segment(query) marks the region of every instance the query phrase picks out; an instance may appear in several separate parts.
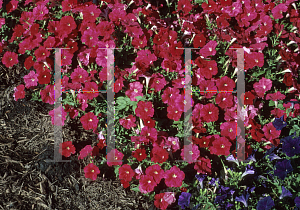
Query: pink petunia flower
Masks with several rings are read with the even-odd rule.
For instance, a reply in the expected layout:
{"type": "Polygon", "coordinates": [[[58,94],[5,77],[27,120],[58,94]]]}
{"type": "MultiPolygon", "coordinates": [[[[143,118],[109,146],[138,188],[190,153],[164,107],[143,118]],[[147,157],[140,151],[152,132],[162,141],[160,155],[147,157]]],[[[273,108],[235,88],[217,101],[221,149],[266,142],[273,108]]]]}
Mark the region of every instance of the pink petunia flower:
{"type": "Polygon", "coordinates": [[[216,50],[215,49],[218,44],[216,41],[209,41],[200,51],[200,53],[203,57],[207,58],[208,56],[212,56],[216,54],[216,50]]]}
{"type": "Polygon", "coordinates": [[[37,86],[38,76],[34,71],[30,71],[29,74],[25,75],[23,78],[25,83],[25,87],[28,88],[37,86]]]}
{"type": "Polygon", "coordinates": [[[133,177],[135,174],[135,173],[131,167],[130,165],[126,164],[122,165],[119,169],[119,178],[129,182],[130,181],[131,181],[133,177]]]}
{"type": "Polygon", "coordinates": [[[275,127],[274,127],[272,122],[271,122],[267,124],[263,127],[262,131],[263,129],[265,137],[269,140],[272,140],[278,138],[280,136],[281,130],[279,130],[277,131],[275,127]]]}
{"type": "Polygon", "coordinates": [[[83,149],[81,149],[79,157],[78,155],[78,160],[83,159],[92,153],[93,149],[94,148],[90,145],[86,145],[83,149]]]}
{"type": "Polygon", "coordinates": [[[132,82],[134,83],[130,83],[130,89],[125,92],[125,94],[129,97],[131,101],[136,101],[138,100],[134,97],[141,96],[143,97],[143,92],[142,94],[143,89],[143,85],[139,82],[132,82]]]}
{"type": "Polygon", "coordinates": [[[124,154],[120,152],[116,149],[115,149],[113,150],[112,150],[108,153],[106,157],[107,159],[107,165],[111,167],[111,166],[116,165],[122,165],[122,160],[124,156],[124,154]]]}
{"type": "Polygon", "coordinates": [[[137,108],[135,110],[136,116],[140,117],[142,119],[147,119],[149,117],[153,117],[154,113],[154,110],[152,102],[149,102],[139,101],[137,105],[137,108]]]}
{"type": "Polygon", "coordinates": [[[200,152],[197,145],[193,144],[188,144],[190,145],[184,145],[184,147],[185,148],[181,149],[181,154],[180,154],[183,160],[187,161],[188,163],[192,163],[197,160],[200,155],[200,152]]]}
{"type": "Polygon", "coordinates": [[[283,3],[279,4],[272,9],[272,12],[274,19],[279,19],[283,18],[283,17],[282,13],[287,11],[288,7],[283,3]]]}
{"type": "Polygon", "coordinates": [[[254,83],[253,86],[255,90],[255,91],[259,97],[263,97],[266,91],[270,90],[272,86],[272,81],[269,79],[267,79],[263,77],[263,78],[259,80],[259,82],[254,83]]]}
{"type": "Polygon", "coordinates": [[[66,119],[67,113],[62,106],[61,106],[57,107],[58,108],[52,110],[48,113],[51,117],[52,124],[58,126],[64,126],[64,123],[66,119]]]}

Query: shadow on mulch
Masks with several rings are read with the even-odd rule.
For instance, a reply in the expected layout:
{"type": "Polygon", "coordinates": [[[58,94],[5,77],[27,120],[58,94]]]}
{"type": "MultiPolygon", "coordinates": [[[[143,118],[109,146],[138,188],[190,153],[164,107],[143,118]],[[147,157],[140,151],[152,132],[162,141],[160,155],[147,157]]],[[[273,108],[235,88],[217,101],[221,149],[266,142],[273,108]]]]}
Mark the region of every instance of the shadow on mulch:
{"type": "MultiPolygon", "coordinates": [[[[82,209],[157,209],[140,193],[126,190],[121,186],[120,181],[114,177],[110,177],[106,174],[105,178],[98,177],[96,181],[91,181],[85,178],[83,170],[84,165],[74,155],[70,157],[71,162],[66,163],[46,162],[45,160],[53,159],[54,153],[53,125],[51,123],[51,117],[46,114],[54,107],[43,103],[35,102],[31,101],[26,98],[16,102],[13,98],[13,86],[3,84],[0,88],[0,193],[0,209],[82,209]]],[[[71,140],[77,146],[82,142],[93,142],[97,140],[97,136],[93,133],[80,128],[73,130],[76,126],[72,120],[68,119],[63,129],[64,142],[71,140]]]]}

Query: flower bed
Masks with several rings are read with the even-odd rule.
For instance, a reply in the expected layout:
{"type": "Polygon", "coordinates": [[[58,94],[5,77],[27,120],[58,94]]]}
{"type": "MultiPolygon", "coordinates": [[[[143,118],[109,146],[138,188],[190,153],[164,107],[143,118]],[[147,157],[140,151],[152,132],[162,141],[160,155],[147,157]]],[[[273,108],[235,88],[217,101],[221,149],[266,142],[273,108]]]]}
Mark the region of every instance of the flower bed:
{"type": "Polygon", "coordinates": [[[20,61],[28,73],[24,77],[24,84],[20,84],[15,88],[14,99],[19,100],[27,96],[45,103],[55,104],[55,67],[59,66],[55,52],[48,48],[61,48],[61,71],[62,105],[49,112],[54,125],[63,126],[67,117],[79,120],[86,131],[91,129],[99,136],[98,141],[77,151],[72,142],[66,140],[60,146],[59,153],[67,158],[74,154],[85,165],[84,172],[87,179],[96,180],[98,176],[110,167],[114,167],[116,175],[124,188],[140,192],[150,198],[158,209],[176,208],[205,209],[213,208],[230,209],[252,208],[261,209],[288,209],[300,206],[300,192],[297,187],[300,183],[298,162],[300,153],[299,122],[300,117],[298,73],[300,61],[299,48],[299,33],[300,23],[298,9],[300,4],[293,0],[282,2],[264,1],[188,1],[184,0],[153,2],[137,0],[119,2],[107,0],[96,4],[74,0],[54,1],[13,1],[0,8],[2,17],[0,21],[2,41],[0,45],[1,61],[9,69],[20,61]],[[245,92],[242,96],[232,91],[237,88],[240,62],[236,48],[244,51],[245,92]],[[236,146],[241,130],[236,123],[244,120],[245,134],[245,161],[238,160],[236,146]],[[115,148],[108,148],[107,126],[111,126],[111,115],[114,114],[115,148]],[[107,98],[111,85],[114,89],[115,113],[111,113],[107,98]],[[188,101],[186,89],[188,83],[192,83],[191,116],[186,107],[188,101]],[[192,60],[186,60],[188,48],[192,48],[192,60]],[[114,60],[114,78],[108,64],[114,60]],[[240,98],[244,99],[244,107],[237,106],[240,98]],[[192,131],[192,137],[185,143],[188,131],[192,131]],[[192,78],[186,73],[190,65],[192,78]],[[193,127],[187,127],[189,117],[193,127]],[[14,23],[11,31],[9,23],[14,23]]]}

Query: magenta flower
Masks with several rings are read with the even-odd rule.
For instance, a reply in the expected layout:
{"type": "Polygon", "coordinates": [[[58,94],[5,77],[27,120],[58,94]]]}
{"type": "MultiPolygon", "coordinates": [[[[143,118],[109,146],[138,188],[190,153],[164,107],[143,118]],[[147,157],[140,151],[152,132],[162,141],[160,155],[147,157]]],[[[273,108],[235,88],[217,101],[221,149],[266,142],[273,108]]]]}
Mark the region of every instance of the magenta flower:
{"type": "Polygon", "coordinates": [[[93,112],[89,112],[87,113],[80,118],[80,120],[84,129],[86,130],[95,129],[93,130],[97,129],[99,119],[98,121],[97,116],[95,116],[93,112]]]}
{"type": "Polygon", "coordinates": [[[100,174],[100,171],[98,167],[92,163],[91,163],[84,168],[85,176],[87,178],[91,178],[89,179],[95,180],[97,179],[97,175],[100,174]]]}
{"type": "Polygon", "coordinates": [[[259,97],[263,97],[266,91],[270,90],[272,86],[272,81],[269,79],[267,79],[263,77],[260,81],[253,84],[253,86],[255,90],[255,91],[259,97]]]}
{"type": "Polygon", "coordinates": [[[4,56],[3,54],[2,62],[7,68],[11,67],[16,64],[18,63],[18,56],[17,54],[13,52],[8,51],[6,52],[5,52],[4,56]]]}
{"type": "Polygon", "coordinates": [[[112,150],[107,154],[107,165],[111,167],[111,166],[116,165],[122,165],[122,160],[124,156],[124,154],[120,152],[116,149],[112,150]],[[114,152],[115,154],[112,153],[114,152]]]}
{"type": "Polygon", "coordinates": [[[206,57],[215,55],[216,54],[216,50],[215,49],[218,44],[216,41],[210,41],[200,50],[200,54],[204,57],[206,58],[206,57]]]}
{"type": "Polygon", "coordinates": [[[142,94],[143,89],[143,85],[139,82],[132,82],[134,83],[130,83],[130,89],[125,92],[125,94],[129,97],[131,101],[136,101],[138,100],[134,97],[141,96],[143,97],[143,92],[142,94]]]}
{"type": "Polygon", "coordinates": [[[56,107],[58,108],[52,110],[48,113],[51,117],[52,124],[58,126],[64,126],[64,122],[66,119],[67,113],[61,105],[60,107],[56,107]],[[59,113],[59,108],[60,110],[61,113],[59,113]]]}
{"type": "Polygon", "coordinates": [[[266,124],[263,128],[262,130],[264,131],[264,134],[268,140],[270,140],[278,138],[280,136],[281,130],[277,131],[275,127],[273,125],[271,121],[270,123],[266,124]]]}
{"type": "Polygon", "coordinates": [[[190,145],[184,145],[184,147],[185,148],[181,149],[181,154],[180,154],[183,160],[187,161],[188,163],[192,163],[197,160],[200,155],[200,152],[197,145],[193,144],[188,144],[190,145]]]}
{"type": "Polygon", "coordinates": [[[177,166],[173,166],[170,170],[165,171],[164,177],[165,179],[165,184],[169,187],[181,187],[182,185],[182,181],[183,181],[185,177],[185,173],[178,168],[177,166]]]}
{"type": "Polygon", "coordinates": [[[29,74],[24,76],[23,78],[25,83],[25,87],[28,88],[37,86],[38,76],[34,71],[30,71],[29,74]]]}
{"type": "Polygon", "coordinates": [[[81,148],[80,155],[78,157],[78,161],[80,159],[84,159],[86,157],[90,154],[92,153],[93,149],[94,148],[90,145],[86,145],[82,150],[81,148]]]}
{"type": "Polygon", "coordinates": [[[157,186],[157,185],[152,176],[148,175],[142,175],[140,180],[139,183],[139,191],[140,189],[141,193],[147,194],[146,193],[153,191],[155,186],[157,186]]]}
{"type": "Polygon", "coordinates": [[[279,4],[272,9],[272,12],[274,19],[279,19],[283,18],[283,17],[282,13],[287,11],[288,7],[283,3],[279,4]]]}
{"type": "Polygon", "coordinates": [[[243,12],[242,7],[242,6],[241,2],[237,1],[239,2],[235,2],[231,4],[233,5],[225,7],[223,11],[227,13],[230,17],[235,17],[239,14],[243,12]]]}
{"type": "Polygon", "coordinates": [[[24,88],[25,88],[23,84],[19,85],[16,87],[14,89],[15,92],[13,96],[15,101],[17,101],[19,99],[25,98],[25,93],[24,88]]]}

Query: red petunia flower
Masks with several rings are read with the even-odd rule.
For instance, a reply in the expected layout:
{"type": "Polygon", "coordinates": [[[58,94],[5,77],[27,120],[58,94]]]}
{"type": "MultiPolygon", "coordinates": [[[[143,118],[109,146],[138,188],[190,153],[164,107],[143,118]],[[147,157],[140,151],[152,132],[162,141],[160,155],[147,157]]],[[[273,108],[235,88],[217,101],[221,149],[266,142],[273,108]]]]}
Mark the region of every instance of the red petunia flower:
{"type": "Polygon", "coordinates": [[[49,70],[46,70],[38,73],[38,78],[37,76],[39,84],[49,84],[51,80],[51,76],[52,77],[49,70]]]}
{"type": "Polygon", "coordinates": [[[179,0],[178,2],[177,11],[182,10],[183,10],[184,14],[187,14],[192,10],[193,6],[189,0],[179,0]]]}
{"type": "Polygon", "coordinates": [[[182,181],[183,181],[185,177],[185,173],[178,168],[177,166],[173,166],[170,170],[165,171],[164,177],[165,179],[165,184],[169,187],[181,187],[182,185],[182,181]]]}
{"type": "Polygon", "coordinates": [[[194,48],[198,48],[199,47],[201,48],[205,46],[206,41],[206,37],[201,33],[199,35],[198,33],[195,37],[193,42],[194,48]]]}
{"type": "Polygon", "coordinates": [[[169,203],[164,200],[164,197],[165,193],[158,193],[160,194],[156,194],[155,197],[154,204],[156,207],[157,208],[164,210],[166,210],[169,204],[169,203]]]}
{"type": "Polygon", "coordinates": [[[270,90],[272,86],[272,81],[269,79],[267,79],[263,77],[263,78],[259,80],[259,82],[254,83],[253,86],[255,90],[255,91],[259,97],[263,97],[266,91],[270,90]]]}
{"type": "Polygon", "coordinates": [[[125,128],[128,129],[132,129],[130,128],[136,127],[136,119],[133,115],[129,115],[129,116],[123,119],[119,119],[119,123],[125,128]]]}
{"type": "Polygon", "coordinates": [[[233,97],[232,93],[227,93],[221,92],[219,93],[218,93],[215,99],[216,104],[221,108],[224,109],[229,108],[233,106],[233,97]]]}
{"type": "Polygon", "coordinates": [[[33,58],[34,57],[30,56],[26,58],[25,61],[24,65],[27,70],[28,70],[33,66],[35,62],[34,63],[33,58]]]}
{"type": "Polygon", "coordinates": [[[266,96],[266,100],[270,100],[275,101],[282,100],[286,98],[287,97],[278,91],[272,94],[267,94],[266,96]]]}
{"type": "Polygon", "coordinates": [[[131,181],[135,174],[135,173],[131,167],[130,165],[126,164],[122,165],[119,169],[119,178],[128,182],[131,181]]]}
{"type": "Polygon", "coordinates": [[[140,117],[142,119],[147,119],[149,117],[153,117],[154,113],[154,111],[153,107],[152,102],[149,102],[139,101],[137,105],[137,108],[135,110],[136,116],[140,117]]]}
{"type": "Polygon", "coordinates": [[[235,17],[239,14],[243,12],[242,6],[241,2],[236,2],[232,3],[232,5],[225,7],[223,11],[229,15],[231,17],[235,17]]]}
{"type": "Polygon", "coordinates": [[[100,174],[100,171],[98,167],[92,163],[91,163],[84,168],[85,176],[87,178],[91,178],[89,179],[95,180],[97,179],[97,175],[100,174]]]}
{"type": "Polygon", "coordinates": [[[253,105],[253,101],[255,98],[255,96],[249,91],[245,93],[244,98],[244,104],[247,105],[253,105]]]}
{"type": "Polygon", "coordinates": [[[148,119],[143,119],[143,121],[144,125],[150,128],[154,128],[156,123],[154,122],[156,121],[150,118],[146,118],[148,119]]]}
{"type": "Polygon", "coordinates": [[[164,171],[165,170],[161,169],[161,166],[157,164],[153,164],[155,165],[152,165],[146,168],[146,175],[149,175],[153,177],[155,182],[158,184],[159,184],[161,180],[164,176],[164,171]]]}
{"type": "Polygon", "coordinates": [[[14,88],[14,92],[15,91],[13,95],[15,101],[19,100],[17,99],[21,99],[25,98],[25,92],[24,90],[25,88],[23,84],[21,84],[14,88]]]}
{"type": "Polygon", "coordinates": [[[211,103],[209,104],[204,105],[201,111],[200,112],[200,117],[202,117],[204,122],[213,122],[218,120],[219,114],[219,110],[216,106],[211,103]]]}
{"type": "Polygon", "coordinates": [[[271,122],[267,124],[263,127],[262,131],[263,130],[265,136],[268,140],[272,140],[278,138],[280,136],[281,130],[276,130],[276,128],[274,127],[272,122],[271,122]]]}
{"type": "Polygon", "coordinates": [[[221,137],[217,139],[212,142],[212,146],[209,149],[211,154],[222,155],[228,156],[230,153],[230,148],[232,144],[230,142],[226,137],[221,137]]]}
{"type": "Polygon", "coordinates": [[[71,76],[72,82],[77,83],[77,82],[79,83],[83,83],[88,79],[88,75],[89,75],[87,71],[78,66],[78,67],[73,70],[75,71],[71,73],[71,76]]]}
{"type": "Polygon", "coordinates": [[[293,78],[291,73],[290,72],[286,72],[284,76],[283,83],[287,86],[292,86],[293,84],[293,78]]]}
{"type": "Polygon", "coordinates": [[[64,12],[71,11],[77,4],[77,0],[65,0],[63,1],[62,2],[62,11],[64,12]]]}
{"type": "Polygon", "coordinates": [[[67,35],[71,33],[75,28],[76,30],[77,24],[75,22],[73,17],[71,16],[63,16],[60,21],[58,27],[58,31],[63,34],[67,34],[67,35]]]}
{"type": "Polygon", "coordinates": [[[167,115],[168,118],[174,120],[174,121],[178,121],[180,119],[183,112],[184,111],[180,111],[179,108],[180,107],[172,106],[168,106],[167,109],[168,114],[167,115]]]}
{"type": "Polygon", "coordinates": [[[80,118],[80,120],[84,129],[86,130],[95,129],[93,130],[97,129],[98,124],[99,120],[98,121],[97,116],[95,116],[93,112],[89,112],[87,113],[80,118]]]}
{"type": "Polygon", "coordinates": [[[233,91],[233,89],[234,89],[236,85],[234,81],[230,78],[226,76],[225,76],[221,78],[216,81],[216,86],[217,86],[219,91],[233,91]]]}
{"type": "Polygon", "coordinates": [[[142,161],[143,160],[147,157],[146,152],[146,150],[144,149],[138,149],[132,152],[132,156],[136,158],[138,161],[142,161]]]}
{"type": "Polygon", "coordinates": [[[120,152],[116,149],[115,149],[113,150],[112,150],[108,153],[106,157],[107,159],[107,165],[111,167],[111,166],[116,165],[122,165],[122,160],[124,156],[124,154],[120,152]]]}
{"type": "Polygon", "coordinates": [[[203,157],[199,157],[197,161],[198,162],[195,162],[194,168],[197,172],[198,173],[203,174],[207,174],[211,175],[211,160],[209,159],[207,159],[203,157]]]}
{"type": "Polygon", "coordinates": [[[215,49],[218,44],[216,41],[209,41],[202,49],[201,47],[200,53],[203,57],[207,58],[208,56],[212,56],[216,54],[216,50],[215,49]]]}
{"type": "Polygon", "coordinates": [[[3,54],[2,62],[7,68],[11,67],[19,62],[18,60],[18,56],[17,54],[13,52],[8,51],[6,52],[5,52],[4,56],[3,54]]]}
{"type": "Polygon", "coordinates": [[[150,192],[154,190],[154,189],[157,185],[152,176],[148,175],[142,175],[140,180],[139,181],[139,188],[140,192],[145,194],[150,192]]]}
{"type": "Polygon", "coordinates": [[[76,150],[73,144],[72,145],[72,141],[68,141],[61,143],[59,149],[59,153],[65,157],[69,157],[72,155],[70,154],[75,154],[76,152],[76,150]]]}
{"type": "Polygon", "coordinates": [[[153,148],[151,152],[151,161],[157,163],[161,163],[165,162],[168,158],[169,157],[169,153],[164,149],[158,146],[157,146],[153,147],[153,148]]]}
{"type": "MultiPolygon", "coordinates": [[[[6,8],[7,14],[15,10],[18,6],[19,1],[17,0],[11,0],[6,6],[6,8]]],[[[2,4],[1,5],[2,7],[2,4]]]]}
{"type": "Polygon", "coordinates": [[[97,92],[98,90],[98,85],[94,82],[86,82],[85,85],[84,92],[85,90],[84,95],[86,98],[87,99],[91,100],[99,95],[99,92],[97,92]]]}
{"type": "Polygon", "coordinates": [[[210,61],[206,61],[204,67],[205,68],[200,68],[201,76],[203,76],[207,79],[211,79],[212,77],[213,76],[217,74],[218,73],[218,69],[216,61],[212,60],[210,61]]]}
{"type": "Polygon", "coordinates": [[[167,84],[165,79],[164,76],[159,73],[155,73],[157,74],[153,74],[151,79],[150,82],[150,88],[154,88],[154,91],[157,92],[163,89],[165,86],[167,84]]]}
{"type": "Polygon", "coordinates": [[[42,100],[45,103],[54,104],[55,102],[55,96],[54,85],[48,85],[44,88],[46,89],[41,90],[40,93],[42,100]]]}

